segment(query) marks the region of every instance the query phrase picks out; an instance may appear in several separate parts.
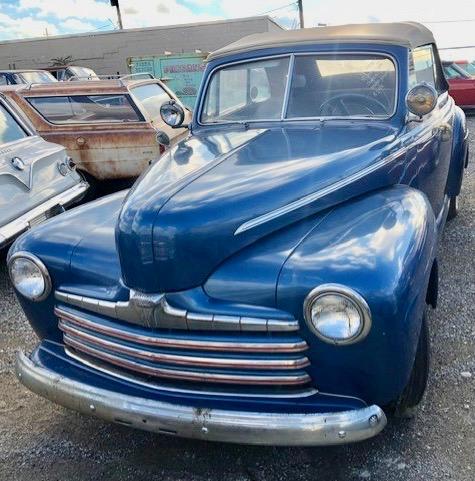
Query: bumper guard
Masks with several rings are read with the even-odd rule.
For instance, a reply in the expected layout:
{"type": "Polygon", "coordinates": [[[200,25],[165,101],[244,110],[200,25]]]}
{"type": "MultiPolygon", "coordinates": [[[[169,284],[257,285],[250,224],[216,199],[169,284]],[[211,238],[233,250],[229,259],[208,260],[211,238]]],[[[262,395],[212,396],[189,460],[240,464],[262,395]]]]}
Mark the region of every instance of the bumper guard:
{"type": "Polygon", "coordinates": [[[58,404],[70,409],[95,416],[104,420],[154,432],[204,440],[264,445],[315,445],[334,445],[359,441],[375,436],[386,426],[386,416],[380,407],[373,405],[360,409],[344,412],[309,414],[253,412],[231,411],[184,406],[120,394],[69,379],[43,367],[37,365],[23,352],[17,354],[16,372],[19,379],[28,389],[58,404]]]}

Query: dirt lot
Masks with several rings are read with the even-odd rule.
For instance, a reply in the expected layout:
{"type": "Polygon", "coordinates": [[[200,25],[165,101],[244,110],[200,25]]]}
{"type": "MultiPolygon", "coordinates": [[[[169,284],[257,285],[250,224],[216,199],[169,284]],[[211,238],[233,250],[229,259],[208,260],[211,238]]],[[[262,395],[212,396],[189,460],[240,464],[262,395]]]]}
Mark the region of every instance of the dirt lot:
{"type": "MultiPolygon", "coordinates": [[[[473,156],[465,178],[459,217],[447,226],[441,249],[441,283],[439,308],[430,315],[432,344],[432,370],[428,392],[416,418],[411,421],[391,420],[384,432],[375,439],[355,445],[331,448],[280,448],[252,447],[190,441],[131,430],[125,427],[107,424],[57,407],[22,388],[13,375],[14,353],[18,348],[30,350],[36,342],[15,299],[5,271],[4,260],[0,265],[0,480],[135,480],[208,480],[245,481],[298,479],[342,481],[366,479],[380,481],[402,480],[406,481],[439,480],[475,481],[475,263],[474,258],[475,236],[475,165],[473,156]]],[[[475,118],[469,120],[470,129],[475,132],[475,118]]],[[[473,139],[470,151],[475,152],[473,139]]]]}

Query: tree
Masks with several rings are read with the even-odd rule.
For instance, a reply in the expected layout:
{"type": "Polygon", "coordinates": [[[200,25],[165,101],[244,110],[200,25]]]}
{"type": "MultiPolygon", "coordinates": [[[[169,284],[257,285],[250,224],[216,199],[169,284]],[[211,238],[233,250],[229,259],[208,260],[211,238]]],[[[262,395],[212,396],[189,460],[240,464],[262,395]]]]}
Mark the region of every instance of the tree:
{"type": "Polygon", "coordinates": [[[56,67],[66,66],[72,63],[73,61],[73,55],[68,55],[70,56],[53,58],[51,60],[51,66],[56,67]]]}

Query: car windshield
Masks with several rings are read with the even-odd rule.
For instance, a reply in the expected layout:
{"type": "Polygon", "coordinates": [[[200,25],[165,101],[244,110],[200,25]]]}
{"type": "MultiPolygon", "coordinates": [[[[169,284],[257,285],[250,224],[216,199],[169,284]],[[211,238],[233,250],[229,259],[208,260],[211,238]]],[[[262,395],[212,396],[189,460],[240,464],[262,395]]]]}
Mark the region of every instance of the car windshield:
{"type": "Polygon", "coordinates": [[[29,71],[27,72],[21,72],[20,76],[23,82],[30,83],[48,83],[57,82],[57,79],[53,75],[48,72],[44,71],[29,71]]]}
{"type": "Polygon", "coordinates": [[[69,67],[69,69],[74,77],[72,78],[77,78],[78,80],[91,79],[97,80],[98,78],[95,72],[91,69],[85,67],[81,67],[73,66],[74,67],[69,67]]]}
{"type": "Polygon", "coordinates": [[[8,111],[0,101],[0,145],[19,140],[27,136],[26,132],[24,131],[14,118],[8,111]]]}
{"type": "Polygon", "coordinates": [[[52,123],[64,124],[69,123],[106,122],[122,122],[141,121],[143,118],[132,104],[129,96],[120,94],[104,94],[102,95],[82,95],[39,97],[28,97],[27,99],[34,108],[44,117],[52,123]]]}
{"type": "Polygon", "coordinates": [[[393,61],[389,57],[373,54],[342,54],[314,54],[296,55],[293,64],[288,57],[241,63],[221,68],[212,75],[207,90],[201,116],[201,123],[246,122],[264,120],[301,119],[318,117],[343,118],[385,118],[391,116],[395,109],[396,93],[396,70],[393,61]],[[293,66],[289,77],[289,65],[293,66]]]}

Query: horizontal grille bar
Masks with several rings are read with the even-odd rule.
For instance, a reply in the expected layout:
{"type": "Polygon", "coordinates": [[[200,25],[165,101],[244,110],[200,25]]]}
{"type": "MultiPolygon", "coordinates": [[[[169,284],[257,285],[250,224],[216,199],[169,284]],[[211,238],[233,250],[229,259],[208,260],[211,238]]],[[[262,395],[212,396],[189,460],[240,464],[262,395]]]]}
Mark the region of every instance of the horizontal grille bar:
{"type": "Polygon", "coordinates": [[[120,379],[152,389],[177,393],[214,395],[227,396],[254,397],[269,397],[281,399],[290,398],[300,398],[312,396],[318,392],[316,388],[308,385],[300,387],[289,387],[284,390],[269,391],[267,385],[262,388],[266,391],[253,389],[250,393],[243,390],[241,386],[236,386],[233,390],[229,384],[223,390],[216,385],[211,386],[195,384],[186,388],[182,387],[159,380],[153,381],[147,376],[142,376],[138,373],[131,373],[108,363],[76,351],[66,346],[65,351],[70,357],[91,368],[113,377],[120,379]]]}
{"type": "Polygon", "coordinates": [[[150,376],[172,379],[210,383],[260,385],[303,385],[310,382],[310,376],[305,372],[288,375],[257,375],[223,373],[219,373],[207,371],[193,371],[183,370],[147,365],[106,352],[91,346],[71,337],[65,335],[64,340],[65,344],[79,351],[89,355],[108,362],[114,365],[150,376]]]}
{"type": "Polygon", "coordinates": [[[56,299],[67,304],[84,309],[97,314],[102,315],[151,328],[166,329],[223,331],[290,332],[299,330],[298,320],[292,319],[273,319],[245,316],[236,316],[217,313],[196,313],[171,306],[163,294],[144,294],[131,290],[129,300],[113,302],[58,291],[54,292],[56,299]]]}
{"type": "Polygon", "coordinates": [[[306,357],[277,359],[249,359],[222,357],[218,358],[214,357],[206,357],[190,355],[179,355],[152,351],[129,346],[94,336],[74,327],[74,326],[63,321],[60,321],[59,326],[65,335],[64,339],[67,344],[70,338],[74,340],[86,342],[94,347],[106,349],[106,350],[153,362],[195,367],[226,368],[256,369],[260,370],[265,369],[298,369],[306,367],[310,364],[306,357]]]}
{"type": "Polygon", "coordinates": [[[85,318],[56,307],[54,312],[56,316],[77,326],[119,339],[149,346],[182,349],[189,349],[211,351],[238,352],[269,353],[296,353],[304,351],[308,349],[307,343],[303,340],[294,341],[274,340],[269,342],[255,341],[246,341],[234,340],[230,341],[212,340],[201,340],[186,338],[174,338],[157,335],[144,334],[128,331],[109,325],[96,323],[85,318]]]}

